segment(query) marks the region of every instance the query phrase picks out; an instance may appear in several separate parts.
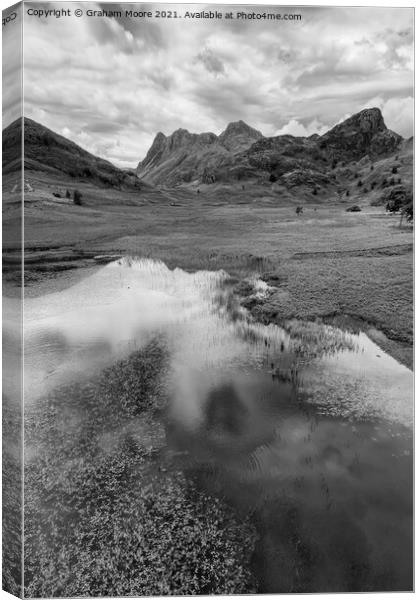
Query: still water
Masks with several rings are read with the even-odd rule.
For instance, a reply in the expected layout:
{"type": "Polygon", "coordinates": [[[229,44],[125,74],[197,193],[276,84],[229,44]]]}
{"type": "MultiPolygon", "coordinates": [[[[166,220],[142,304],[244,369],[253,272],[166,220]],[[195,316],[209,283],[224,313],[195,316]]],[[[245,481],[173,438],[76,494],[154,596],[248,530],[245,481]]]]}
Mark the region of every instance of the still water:
{"type": "MultiPolygon", "coordinates": [[[[363,333],[355,334],[317,323],[287,322],[283,328],[252,323],[233,297],[229,276],[223,271],[187,273],[178,269],[172,271],[159,261],[124,258],[106,266],[92,276],[63,291],[25,301],[25,386],[27,403],[36,404],[37,398],[64,382],[70,382],[93,373],[159,336],[168,348],[171,365],[167,384],[170,401],[166,417],[167,437],[166,455],[174,469],[187,471],[207,492],[224,496],[241,515],[252,514],[258,535],[253,564],[260,592],[395,590],[412,590],[412,372],[381,350],[363,333]]],[[[256,295],[268,293],[265,284],[254,277],[251,281],[256,295]]]]}

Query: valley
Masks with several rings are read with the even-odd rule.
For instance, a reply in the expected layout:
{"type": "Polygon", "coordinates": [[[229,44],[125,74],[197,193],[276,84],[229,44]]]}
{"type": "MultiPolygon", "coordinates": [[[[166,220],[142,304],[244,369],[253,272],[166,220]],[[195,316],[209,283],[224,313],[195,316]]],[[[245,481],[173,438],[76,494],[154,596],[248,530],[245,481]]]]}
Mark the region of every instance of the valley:
{"type": "MultiPolygon", "coordinates": [[[[380,154],[364,155],[367,136],[354,127],[355,117],[339,126],[341,138],[333,130],[323,136],[329,141],[328,152],[334,147],[340,160],[329,157],[327,174],[317,167],[293,169],[277,151],[281,140],[262,138],[260,133],[244,124],[231,124],[218,139],[211,134],[196,135],[192,148],[189,132],[177,133],[171,140],[159,134],[137,173],[143,168],[145,178],[141,179],[93,156],[34,122],[29,123],[25,155],[25,292],[27,296],[43,294],[52,289],[61,289],[122,254],[161,259],[172,268],[224,270],[240,279],[256,272],[267,280],[272,288],[269,298],[263,303],[252,306],[252,313],[259,321],[280,323],[286,318],[329,319],[349,315],[362,323],[365,328],[374,327],[385,334],[390,351],[406,364],[412,364],[412,225],[395,214],[384,211],[387,198],[408,198],[412,188],[412,140],[398,140],[398,148],[394,149],[395,135],[383,129],[381,118],[373,111],[379,130],[369,141],[380,154]],[[200,178],[185,184],[155,186],[155,174],[172,179],[182,168],[173,166],[187,146],[190,150],[181,162],[188,165],[194,157],[201,156],[196,146],[209,146],[229,164],[233,155],[236,162],[250,142],[253,156],[264,145],[272,163],[277,156],[277,168],[238,180],[226,173],[210,183],[205,168],[200,178]],[[77,207],[72,198],[75,188],[81,193],[82,203],[77,207]],[[355,204],[361,212],[347,212],[355,204]],[[312,186],[324,178],[325,184],[312,186]],[[299,183],[291,187],[291,179],[299,183]]],[[[3,182],[3,263],[6,285],[13,292],[19,282],[21,213],[18,170],[18,135],[11,125],[13,135],[6,135],[6,159],[3,182]]],[[[321,143],[299,139],[301,145],[321,143]]],[[[291,136],[286,136],[285,148],[290,148],[291,136]]]]}

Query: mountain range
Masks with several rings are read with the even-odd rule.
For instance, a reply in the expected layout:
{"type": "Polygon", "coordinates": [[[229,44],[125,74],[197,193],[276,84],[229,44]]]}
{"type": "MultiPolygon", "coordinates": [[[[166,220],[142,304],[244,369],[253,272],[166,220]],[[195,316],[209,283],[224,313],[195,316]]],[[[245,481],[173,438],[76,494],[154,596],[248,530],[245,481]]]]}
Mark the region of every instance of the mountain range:
{"type": "Polygon", "coordinates": [[[401,144],[403,138],[387,128],[380,110],[376,107],[362,111],[343,121],[321,136],[297,137],[290,135],[266,137],[242,121],[230,123],[220,136],[211,133],[193,134],[182,128],[167,137],[162,133],[157,134],[149,151],[137,168],[137,176],[154,185],[172,187],[176,185],[193,183],[202,184],[251,180],[260,182],[281,180],[288,187],[307,183],[312,185],[323,182],[332,163],[358,161],[367,155],[373,161],[396,151],[401,144]]]}
{"type": "MultiPolygon", "coordinates": [[[[397,153],[403,153],[405,157],[402,165],[403,183],[412,186],[412,143],[386,127],[381,111],[377,107],[363,110],[338,124],[323,135],[312,135],[308,137],[297,137],[290,135],[267,137],[241,120],[228,125],[220,135],[209,133],[195,134],[181,128],[168,136],[158,132],[144,160],[140,161],[136,170],[120,169],[108,161],[93,155],[71,141],[29,118],[24,118],[25,178],[31,172],[39,172],[91,183],[100,187],[135,190],[153,187],[191,190],[206,189],[217,191],[219,185],[230,186],[239,189],[252,185],[254,190],[260,186],[274,194],[284,193],[285,198],[308,199],[319,191],[325,198],[344,191],[354,185],[359,163],[367,172],[365,181],[371,191],[375,186],[384,169],[387,173],[391,167],[386,163],[397,153]]],[[[3,131],[3,174],[19,172],[21,163],[21,120],[17,120],[3,131]]]]}

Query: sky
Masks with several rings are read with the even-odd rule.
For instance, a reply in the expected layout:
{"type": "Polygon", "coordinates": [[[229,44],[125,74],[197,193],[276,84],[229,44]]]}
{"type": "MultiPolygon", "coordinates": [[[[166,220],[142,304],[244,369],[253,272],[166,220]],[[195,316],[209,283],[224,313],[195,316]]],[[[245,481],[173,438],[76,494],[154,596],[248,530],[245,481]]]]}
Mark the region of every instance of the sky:
{"type": "MultiPolygon", "coordinates": [[[[158,131],[168,135],[180,127],[198,133],[206,131],[221,133],[229,122],[241,119],[267,136],[289,133],[295,135],[321,134],[345,118],[366,107],[378,106],[382,111],[387,126],[405,137],[413,136],[413,12],[411,8],[280,7],[211,5],[212,11],[300,13],[301,21],[152,19],[75,16],[55,18],[24,15],[25,40],[24,63],[25,115],[71,139],[86,149],[122,167],[135,166],[146,154],[158,131]]],[[[211,9],[203,5],[112,4],[50,2],[26,4],[32,8],[100,10],[175,10],[180,14],[211,9]]],[[[4,74],[4,95],[3,128],[18,116],[13,89],[7,85],[8,73],[4,74]]],[[[12,42],[12,26],[4,27],[3,48],[12,42]]]]}

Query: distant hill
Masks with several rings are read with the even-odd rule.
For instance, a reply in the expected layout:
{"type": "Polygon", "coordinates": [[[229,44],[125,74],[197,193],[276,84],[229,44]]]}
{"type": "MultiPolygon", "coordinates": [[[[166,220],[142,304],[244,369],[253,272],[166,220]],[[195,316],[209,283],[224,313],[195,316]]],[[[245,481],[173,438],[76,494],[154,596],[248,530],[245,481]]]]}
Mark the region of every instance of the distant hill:
{"type": "MultiPolygon", "coordinates": [[[[88,152],[73,142],[38,123],[28,118],[24,118],[24,159],[25,171],[39,171],[65,175],[74,178],[89,181],[109,187],[140,187],[141,185],[134,173],[130,173],[118,168],[111,163],[88,152]]],[[[21,167],[21,144],[22,120],[18,119],[3,130],[2,140],[3,156],[2,161],[3,175],[18,171],[21,167]]]]}
{"type": "Polygon", "coordinates": [[[329,185],[335,187],[336,178],[332,177],[330,172],[339,162],[342,167],[348,163],[364,159],[374,161],[391,155],[402,145],[403,138],[386,127],[381,112],[377,107],[363,110],[335,126],[322,136],[296,137],[289,135],[266,137],[242,121],[231,123],[221,135],[217,136],[213,133],[193,134],[184,129],[178,130],[168,137],[159,132],[146,156],[138,165],[137,172],[139,178],[154,185],[171,187],[179,185],[245,182],[279,182],[289,189],[301,186],[312,187],[329,185]]]}

